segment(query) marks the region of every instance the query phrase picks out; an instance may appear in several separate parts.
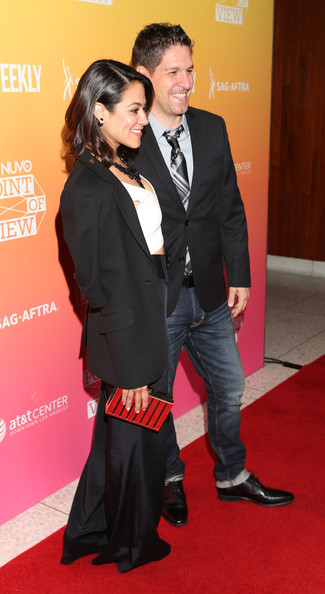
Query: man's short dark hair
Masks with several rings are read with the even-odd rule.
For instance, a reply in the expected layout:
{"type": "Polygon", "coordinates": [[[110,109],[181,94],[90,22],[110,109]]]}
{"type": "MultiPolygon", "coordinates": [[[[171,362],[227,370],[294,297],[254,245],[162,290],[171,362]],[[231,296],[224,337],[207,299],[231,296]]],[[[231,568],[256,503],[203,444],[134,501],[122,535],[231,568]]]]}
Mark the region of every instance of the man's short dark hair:
{"type": "Polygon", "coordinates": [[[168,23],[153,23],[142,29],[136,38],[132,53],[132,64],[133,68],[137,68],[137,66],[142,65],[152,74],[161,62],[165,51],[171,46],[176,45],[188,46],[192,54],[193,43],[180,25],[172,25],[168,23]]]}

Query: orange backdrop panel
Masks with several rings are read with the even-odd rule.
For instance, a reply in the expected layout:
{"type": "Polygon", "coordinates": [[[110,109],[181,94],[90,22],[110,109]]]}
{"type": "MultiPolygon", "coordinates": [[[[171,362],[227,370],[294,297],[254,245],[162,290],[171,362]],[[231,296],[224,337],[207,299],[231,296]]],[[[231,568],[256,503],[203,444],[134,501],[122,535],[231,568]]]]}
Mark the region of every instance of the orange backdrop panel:
{"type": "MultiPolygon", "coordinates": [[[[0,351],[2,370],[0,378],[0,474],[6,489],[1,491],[5,499],[0,511],[0,524],[79,476],[89,450],[99,382],[90,375],[79,354],[82,320],[85,305],[73,281],[73,269],[64,243],[58,211],[60,194],[66,177],[65,164],[61,157],[61,133],[66,109],[82,73],[93,60],[108,57],[129,63],[134,37],[146,23],[162,21],[180,23],[194,40],[195,84],[191,104],[221,114],[226,120],[239,181],[248,217],[253,284],[251,297],[242,326],[238,331],[238,341],[246,375],[263,366],[268,161],[273,10],[273,0],[173,1],[155,3],[150,0],[58,0],[51,2],[17,0],[2,6],[0,83],[1,119],[0,174],[0,248],[1,252],[0,351]]],[[[202,384],[195,374],[183,354],[175,382],[175,417],[201,402],[205,397],[202,384]]]]}

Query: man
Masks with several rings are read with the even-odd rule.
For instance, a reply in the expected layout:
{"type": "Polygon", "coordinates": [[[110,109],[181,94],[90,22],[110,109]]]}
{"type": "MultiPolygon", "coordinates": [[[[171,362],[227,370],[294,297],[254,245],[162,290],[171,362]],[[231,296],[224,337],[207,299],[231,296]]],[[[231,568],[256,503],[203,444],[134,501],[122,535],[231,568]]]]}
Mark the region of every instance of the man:
{"type": "MultiPolygon", "coordinates": [[[[226,501],[248,500],[264,506],[282,505],[292,502],[295,497],[290,493],[264,487],[257,478],[245,469],[246,448],[239,438],[241,397],[244,387],[244,376],[234,336],[232,319],[245,309],[249,295],[250,280],[247,229],[244,207],[240,196],[224,121],[218,115],[188,107],[193,80],[192,42],[181,27],[164,23],[148,25],[138,35],[132,52],[132,66],[151,80],[156,92],[146,131],[136,161],[137,168],[153,185],[157,193],[163,213],[163,230],[166,252],[169,257],[169,289],[167,318],[170,346],[168,373],[171,393],[180,351],[184,346],[197,372],[203,377],[207,391],[208,431],[210,442],[217,457],[215,472],[219,499],[226,501]],[[229,291],[227,297],[223,266],[225,267],[229,291]]],[[[166,520],[177,527],[186,524],[188,515],[185,492],[183,488],[184,464],[180,458],[172,416],[169,423],[166,478],[163,515],[166,520]]]]}

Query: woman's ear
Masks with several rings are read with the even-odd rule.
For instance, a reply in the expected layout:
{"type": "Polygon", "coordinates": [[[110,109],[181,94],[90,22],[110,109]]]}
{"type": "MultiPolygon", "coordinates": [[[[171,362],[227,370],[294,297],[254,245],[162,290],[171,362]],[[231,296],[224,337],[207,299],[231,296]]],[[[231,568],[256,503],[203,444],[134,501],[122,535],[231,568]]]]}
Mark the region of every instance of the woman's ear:
{"type": "Polygon", "coordinates": [[[107,111],[102,103],[97,102],[95,105],[94,111],[94,115],[98,121],[99,125],[102,125],[104,121],[104,115],[105,111],[107,111]]]}

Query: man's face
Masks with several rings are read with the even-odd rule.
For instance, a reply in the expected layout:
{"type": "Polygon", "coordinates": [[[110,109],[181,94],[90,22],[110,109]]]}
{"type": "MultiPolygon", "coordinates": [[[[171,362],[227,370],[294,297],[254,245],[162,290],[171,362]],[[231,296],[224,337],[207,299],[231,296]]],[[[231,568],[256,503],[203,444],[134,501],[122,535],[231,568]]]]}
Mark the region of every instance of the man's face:
{"type": "Polygon", "coordinates": [[[141,66],[137,68],[146,75],[151,81],[154,87],[155,95],[154,102],[150,112],[164,125],[168,128],[174,128],[180,123],[182,114],[186,112],[188,108],[188,103],[193,84],[193,65],[190,47],[181,45],[172,45],[164,52],[161,63],[156,68],[152,75],[141,66]]]}

